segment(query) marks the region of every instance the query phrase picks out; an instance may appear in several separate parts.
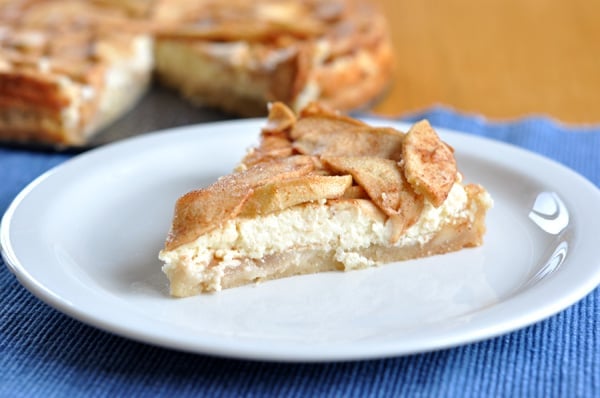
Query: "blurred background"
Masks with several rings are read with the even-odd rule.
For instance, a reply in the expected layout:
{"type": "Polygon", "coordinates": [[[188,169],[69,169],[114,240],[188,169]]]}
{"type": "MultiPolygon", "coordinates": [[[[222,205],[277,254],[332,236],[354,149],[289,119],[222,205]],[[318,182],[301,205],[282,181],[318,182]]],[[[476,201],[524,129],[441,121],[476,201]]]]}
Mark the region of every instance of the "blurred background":
{"type": "Polygon", "coordinates": [[[481,114],[491,119],[506,120],[528,115],[544,115],[568,124],[586,124],[600,122],[600,16],[600,2],[584,0],[563,1],[559,0],[489,0],[485,1],[467,0],[442,1],[438,0],[375,0],[380,4],[389,20],[397,57],[394,85],[383,100],[376,105],[375,112],[387,115],[400,115],[441,104],[461,112],[481,114]]]}

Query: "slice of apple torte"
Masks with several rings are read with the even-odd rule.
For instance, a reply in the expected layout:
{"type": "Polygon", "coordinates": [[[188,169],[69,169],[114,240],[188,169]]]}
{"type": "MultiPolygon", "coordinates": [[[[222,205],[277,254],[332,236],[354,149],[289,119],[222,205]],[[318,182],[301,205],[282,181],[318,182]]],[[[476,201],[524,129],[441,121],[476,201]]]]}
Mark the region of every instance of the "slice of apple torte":
{"type": "Polygon", "coordinates": [[[405,133],[386,127],[375,127],[311,103],[296,115],[282,103],[273,103],[258,146],[248,153],[233,173],[222,177],[208,187],[184,194],[176,203],[171,229],[159,258],[164,262],[163,269],[170,281],[170,291],[173,296],[184,297],[252,283],[296,275],[338,270],[356,270],[384,263],[435,255],[481,245],[485,228],[485,214],[492,205],[491,195],[480,185],[464,184],[456,165],[453,149],[442,141],[426,120],[418,122],[405,133]]]}

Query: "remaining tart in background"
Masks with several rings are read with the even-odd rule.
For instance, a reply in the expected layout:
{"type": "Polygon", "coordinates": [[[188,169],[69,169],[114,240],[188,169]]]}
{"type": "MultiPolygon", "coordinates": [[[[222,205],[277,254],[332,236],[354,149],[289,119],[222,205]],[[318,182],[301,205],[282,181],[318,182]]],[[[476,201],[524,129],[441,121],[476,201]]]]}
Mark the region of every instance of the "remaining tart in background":
{"type": "Polygon", "coordinates": [[[155,19],[164,14],[163,20],[177,20],[177,24],[168,24],[158,33],[155,47],[156,71],[161,81],[177,89],[186,97],[197,103],[211,105],[239,115],[265,115],[266,103],[281,100],[296,110],[315,100],[339,110],[349,110],[367,106],[379,96],[390,83],[392,72],[392,48],[386,21],[378,9],[366,0],[306,0],[302,1],[284,0],[231,1],[205,0],[185,3],[181,8],[183,15],[176,15],[163,9],[155,10],[155,19]]]}
{"type": "Polygon", "coordinates": [[[385,127],[373,127],[313,103],[296,115],[281,102],[270,105],[269,119],[262,131],[260,145],[249,152],[233,173],[222,177],[211,186],[184,194],[176,203],[171,230],[159,257],[164,263],[163,269],[170,281],[170,294],[181,297],[219,290],[250,283],[295,275],[337,270],[354,270],[384,263],[440,254],[480,245],[485,231],[485,216],[493,201],[482,186],[471,184],[465,185],[457,168],[452,148],[443,143],[427,121],[418,122],[406,133],[385,127]]]}
{"type": "Polygon", "coordinates": [[[61,145],[78,145],[129,110],[147,88],[152,74],[195,104],[218,108],[231,114],[244,116],[264,114],[267,102],[282,101],[296,110],[315,99],[342,111],[366,107],[381,95],[390,83],[392,72],[392,48],[384,16],[368,0],[230,0],[0,0],[0,141],[40,142],[61,145]]]}
{"type": "Polygon", "coordinates": [[[0,141],[37,142],[61,145],[77,145],[85,143],[89,137],[128,111],[146,90],[151,78],[153,62],[153,44],[151,35],[132,26],[126,16],[118,11],[96,6],[90,2],[74,0],[22,1],[0,2],[0,141]]]}

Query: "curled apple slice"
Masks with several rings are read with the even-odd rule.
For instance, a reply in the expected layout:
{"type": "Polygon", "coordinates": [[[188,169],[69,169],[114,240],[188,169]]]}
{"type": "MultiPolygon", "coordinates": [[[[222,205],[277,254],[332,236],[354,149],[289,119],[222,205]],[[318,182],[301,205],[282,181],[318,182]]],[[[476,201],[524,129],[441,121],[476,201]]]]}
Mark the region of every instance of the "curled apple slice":
{"type": "Polygon", "coordinates": [[[249,198],[243,205],[240,214],[243,217],[250,217],[272,213],[281,210],[303,203],[310,202],[322,199],[333,199],[342,197],[346,191],[352,184],[352,179],[351,175],[339,176],[309,175],[272,182],[255,188],[249,198]]]}
{"type": "Polygon", "coordinates": [[[457,168],[452,149],[442,141],[427,121],[423,120],[413,125],[406,135],[403,143],[402,152],[404,175],[415,190],[426,197],[434,206],[438,207],[444,202],[457,178],[457,168]]]}

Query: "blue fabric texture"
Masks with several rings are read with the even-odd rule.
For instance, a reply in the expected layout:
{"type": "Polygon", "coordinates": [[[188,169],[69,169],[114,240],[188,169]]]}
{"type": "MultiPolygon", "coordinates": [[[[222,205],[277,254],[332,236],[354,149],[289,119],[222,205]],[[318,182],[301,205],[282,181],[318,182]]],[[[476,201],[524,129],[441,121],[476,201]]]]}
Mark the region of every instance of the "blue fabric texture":
{"type": "MultiPolygon", "coordinates": [[[[379,397],[386,396],[437,397],[600,397],[600,292],[598,288],[578,303],[546,320],[521,330],[488,340],[455,348],[403,357],[366,361],[312,364],[284,364],[223,359],[168,350],[125,339],[83,324],[47,306],[22,287],[5,265],[0,263],[0,397],[32,397],[75,396],[98,397],[131,396],[284,396],[379,397]]],[[[508,122],[493,122],[479,116],[462,114],[446,108],[437,107],[402,118],[408,122],[426,118],[434,125],[507,142],[547,156],[577,171],[594,184],[600,187],[600,126],[578,127],[567,126],[543,117],[524,118],[508,122]]],[[[17,193],[37,176],[74,155],[22,150],[0,146],[0,214],[4,212],[17,193]]]]}

